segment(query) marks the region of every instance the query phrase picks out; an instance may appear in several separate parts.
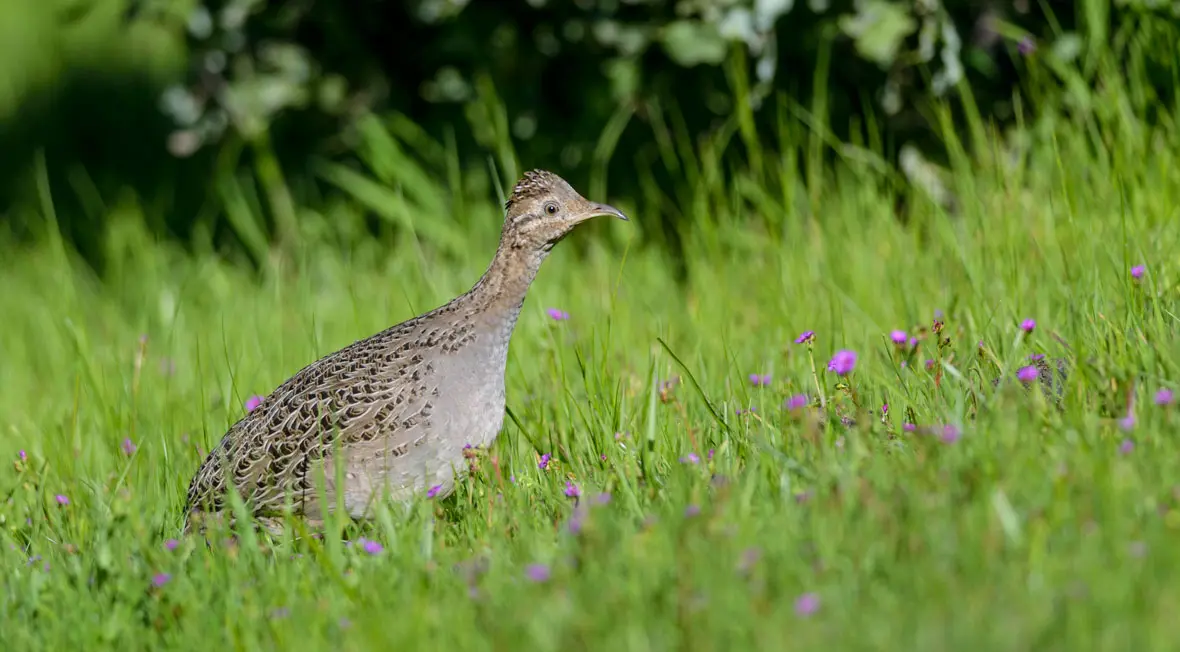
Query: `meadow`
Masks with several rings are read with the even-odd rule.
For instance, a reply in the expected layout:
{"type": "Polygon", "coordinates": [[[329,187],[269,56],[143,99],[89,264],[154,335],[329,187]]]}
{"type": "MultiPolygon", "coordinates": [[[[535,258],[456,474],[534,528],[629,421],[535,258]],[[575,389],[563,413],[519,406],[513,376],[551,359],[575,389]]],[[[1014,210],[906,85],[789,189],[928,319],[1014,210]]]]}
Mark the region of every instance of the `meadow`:
{"type": "MultiPolygon", "coordinates": [[[[696,174],[682,259],[642,241],[644,206],[619,203],[633,221],[596,224],[573,233],[546,262],[524,307],[507,366],[509,418],[496,445],[472,460],[473,473],[452,498],[387,506],[371,524],[332,523],[324,538],[273,539],[245,530],[209,545],[180,535],[184,491],[202,456],[257,396],[320,356],[448,300],[474,283],[494,252],[501,216],[495,194],[461,197],[472,227],[437,248],[421,233],[341,248],[316,234],[314,215],[289,258],[258,270],[211,247],[188,252],[146,235],[143,208],[130,201],[108,205],[107,266],[100,279],[51,234],[31,246],[0,235],[0,457],[0,574],[4,583],[0,635],[5,650],[60,649],[720,649],[1169,649],[1179,634],[1180,459],[1176,453],[1180,207],[1177,134],[1162,126],[1133,140],[1100,126],[1065,125],[1020,152],[956,160],[949,184],[960,198],[953,216],[914,196],[908,220],[898,220],[883,177],[853,161],[820,176],[766,156],[728,181],[702,151],[696,174]],[[1058,395],[1029,380],[1040,356],[1069,365],[1058,395]]],[[[438,180],[436,217],[455,207],[463,193],[438,180]]]]}

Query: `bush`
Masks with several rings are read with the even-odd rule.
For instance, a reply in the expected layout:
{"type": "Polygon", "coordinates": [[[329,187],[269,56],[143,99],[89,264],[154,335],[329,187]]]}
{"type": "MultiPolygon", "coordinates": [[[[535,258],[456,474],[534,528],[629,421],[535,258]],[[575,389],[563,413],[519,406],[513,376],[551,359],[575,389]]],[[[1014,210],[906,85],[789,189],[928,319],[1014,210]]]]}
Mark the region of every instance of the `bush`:
{"type": "MultiPolygon", "coordinates": [[[[1038,130],[1031,120],[1163,120],[1157,106],[1173,107],[1177,32],[1174,7],[1086,0],[1059,8],[1020,0],[1005,8],[960,1],[680,0],[468,3],[464,0],[415,0],[408,2],[267,2],[263,0],[209,0],[190,9],[160,0],[134,2],[125,20],[186,36],[188,74],[184,82],[159,88],[160,103],[173,125],[167,134],[152,131],[145,142],[168,145],[152,155],[136,152],[132,163],[152,172],[137,192],[216,196],[216,206],[190,201],[165,203],[173,215],[161,225],[184,238],[226,236],[257,251],[270,237],[289,242],[300,227],[297,205],[317,207],[342,188],[308,161],[336,161],[396,189],[406,174],[454,179],[454,170],[479,170],[451,192],[482,192],[507,186],[524,168],[551,167],[591,193],[631,197],[662,222],[646,235],[675,245],[685,227],[682,208],[705,178],[726,179],[726,170],[699,170],[700,153],[719,154],[728,167],[755,171],[755,178],[781,178],[783,169],[799,171],[798,184],[809,189],[834,159],[897,169],[897,193],[914,181],[946,208],[954,208],[952,191],[938,186],[926,157],[948,165],[955,153],[944,146],[949,132],[970,146],[982,130],[1020,128],[1014,146],[1038,130]],[[267,223],[243,224],[227,206],[226,187],[238,182],[269,217],[267,223]],[[398,170],[375,168],[373,136],[400,153],[398,170]],[[199,171],[160,164],[165,157],[197,157],[199,171]],[[380,129],[367,119],[381,115],[380,129]]],[[[91,125],[114,139],[145,140],[107,123],[91,125]]],[[[117,98],[114,113],[143,109],[141,98],[117,98]]],[[[128,152],[114,151],[86,165],[123,170],[104,161],[128,158],[128,152]]],[[[35,118],[22,113],[9,129],[35,141],[24,126],[35,118]]],[[[797,209],[813,213],[818,199],[813,192],[797,209]]],[[[50,166],[67,167],[70,154],[59,152],[50,166]]]]}

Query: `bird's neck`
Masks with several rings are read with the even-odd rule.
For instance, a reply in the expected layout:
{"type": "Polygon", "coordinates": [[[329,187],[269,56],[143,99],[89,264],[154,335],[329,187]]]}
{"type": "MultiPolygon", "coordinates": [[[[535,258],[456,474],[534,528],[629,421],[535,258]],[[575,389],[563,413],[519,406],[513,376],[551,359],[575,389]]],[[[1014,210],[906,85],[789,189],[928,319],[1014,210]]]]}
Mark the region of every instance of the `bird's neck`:
{"type": "Polygon", "coordinates": [[[530,286],[548,253],[548,248],[541,249],[517,247],[501,242],[495,256],[484,274],[468,293],[465,298],[471,314],[488,321],[490,325],[501,325],[510,332],[516,321],[530,286]]]}

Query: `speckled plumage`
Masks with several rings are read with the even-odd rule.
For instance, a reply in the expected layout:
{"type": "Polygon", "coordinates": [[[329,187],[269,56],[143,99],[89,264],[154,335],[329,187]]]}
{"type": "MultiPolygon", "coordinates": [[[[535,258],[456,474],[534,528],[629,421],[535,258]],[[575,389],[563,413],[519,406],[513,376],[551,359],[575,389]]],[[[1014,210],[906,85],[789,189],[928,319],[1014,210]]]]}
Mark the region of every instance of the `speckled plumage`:
{"type": "Polygon", "coordinates": [[[471,290],[442,306],[348,346],[301,369],[228,430],[197,471],[188,489],[185,529],[228,510],[227,491],[232,483],[254,516],[273,530],[286,509],[315,523],[340,502],[351,518],[368,517],[373,501],[385,494],[402,501],[437,485],[439,495],[449,494],[463,465],[463,447],[491,445],[502,426],[505,403],[504,376],[510,339],[529,285],[552,247],[581,221],[600,215],[625,216],[612,207],[587,201],[556,174],[534,170],[521,177],[507,203],[500,245],[487,271],[471,290]],[[320,484],[328,500],[320,505],[320,484]]]}

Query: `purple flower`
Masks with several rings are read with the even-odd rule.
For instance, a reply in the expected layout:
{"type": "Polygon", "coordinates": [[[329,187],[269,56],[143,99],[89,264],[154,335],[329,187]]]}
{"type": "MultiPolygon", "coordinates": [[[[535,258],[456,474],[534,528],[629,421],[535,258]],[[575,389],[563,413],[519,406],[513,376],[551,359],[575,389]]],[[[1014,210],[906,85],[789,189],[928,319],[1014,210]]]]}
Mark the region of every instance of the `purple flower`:
{"type": "Polygon", "coordinates": [[[549,464],[552,457],[550,453],[546,453],[541,456],[539,463],[537,465],[540,470],[546,470],[549,464]]]}
{"type": "Polygon", "coordinates": [[[785,406],[788,410],[793,411],[806,407],[808,403],[808,397],[804,394],[797,394],[789,397],[785,402],[785,406]]]}
{"type": "Polygon", "coordinates": [[[1131,276],[1136,280],[1141,279],[1144,274],[1146,269],[1144,265],[1138,265],[1132,267],[1130,271],[1131,276]]]}
{"type": "Polygon", "coordinates": [[[757,564],[761,556],[761,551],[756,547],[749,547],[744,550],[740,558],[738,565],[738,570],[743,573],[748,572],[757,564]]]}
{"type": "Polygon", "coordinates": [[[771,384],[771,375],[769,374],[760,375],[755,373],[749,375],[749,379],[752,385],[757,386],[767,386],[771,384]]]}
{"type": "Polygon", "coordinates": [[[571,319],[569,313],[556,308],[548,308],[547,311],[548,316],[552,319],[556,321],[562,321],[571,319]]]}
{"type": "Polygon", "coordinates": [[[65,506],[70,504],[70,499],[66,496],[58,493],[55,497],[56,502],[60,505],[65,506]]]}
{"type": "Polygon", "coordinates": [[[1037,48],[1036,43],[1031,36],[1025,36],[1018,42],[1017,49],[1020,54],[1027,57],[1035,52],[1037,48]]]}
{"type": "Polygon", "coordinates": [[[680,458],[680,463],[691,464],[698,464],[700,460],[699,456],[694,452],[689,452],[687,455],[680,458]]]}
{"type": "Polygon", "coordinates": [[[808,617],[814,614],[820,607],[820,597],[815,593],[805,593],[797,598],[794,606],[796,614],[802,617],[808,617]]]}
{"type": "Polygon", "coordinates": [[[1016,375],[1019,380],[1024,383],[1030,383],[1036,380],[1038,376],[1038,371],[1036,367],[1032,366],[1023,366],[1017,370],[1016,375]]]}
{"type": "Polygon", "coordinates": [[[443,487],[442,484],[438,484],[429,488],[427,494],[426,493],[427,498],[433,499],[441,492],[443,487]]]}
{"type": "Polygon", "coordinates": [[[605,505],[610,503],[612,497],[609,492],[605,492],[595,495],[594,502],[600,505],[605,505]]]}
{"type": "Polygon", "coordinates": [[[696,516],[700,514],[701,510],[700,506],[693,504],[689,504],[685,509],[684,514],[685,518],[691,518],[696,516]]]}
{"type": "Polygon", "coordinates": [[[1039,361],[1045,358],[1045,354],[1030,354],[1027,358],[1031,361],[1039,361]]]}
{"type": "Polygon", "coordinates": [[[22,449],[22,451],[21,449],[18,454],[19,460],[23,462],[27,461],[27,455],[26,451],[22,449]]]}
{"type": "Polygon", "coordinates": [[[797,344],[810,343],[814,341],[815,334],[812,330],[807,330],[800,334],[794,341],[797,344]]]}
{"type": "Polygon", "coordinates": [[[1134,449],[1134,443],[1131,439],[1127,438],[1120,443],[1119,449],[1119,453],[1123,455],[1127,455],[1131,453],[1134,449]]]}
{"type": "Polygon", "coordinates": [[[1022,321],[1020,327],[1026,334],[1030,334],[1034,331],[1036,327],[1036,321],[1030,318],[1022,321]]]}
{"type": "Polygon", "coordinates": [[[129,438],[125,438],[121,444],[121,448],[123,453],[128,456],[134,454],[137,449],[137,447],[133,441],[129,438]]]}
{"type": "Polygon", "coordinates": [[[836,352],[832,359],[828,363],[828,370],[835,372],[839,375],[844,376],[851,372],[855,367],[857,359],[856,353],[852,351],[843,349],[836,352]]]}
{"type": "Polygon", "coordinates": [[[924,363],[925,367],[927,370],[931,370],[934,368],[935,364],[935,360],[933,359],[926,359],[924,363]]]}
{"type": "Polygon", "coordinates": [[[588,510],[584,504],[579,503],[574,508],[567,526],[570,533],[576,535],[580,533],[583,528],[585,520],[588,514],[588,510]]]}
{"type": "Polygon", "coordinates": [[[890,332],[890,337],[894,344],[898,346],[904,346],[907,342],[907,333],[902,330],[894,330],[890,332]]]}
{"type": "Polygon", "coordinates": [[[383,550],[383,546],[378,541],[362,538],[360,541],[362,549],[370,555],[375,555],[380,554],[383,550]]]}
{"type": "Polygon", "coordinates": [[[153,576],[152,581],[153,586],[157,588],[161,588],[170,581],[171,575],[167,573],[158,573],[153,576]]]}
{"type": "Polygon", "coordinates": [[[539,583],[548,581],[551,575],[549,567],[543,564],[531,564],[526,567],[525,573],[527,578],[532,581],[539,583]]]}
{"type": "Polygon", "coordinates": [[[179,541],[176,539],[169,539],[164,543],[164,547],[169,551],[174,551],[179,545],[179,541]]]}
{"type": "Polygon", "coordinates": [[[957,442],[962,434],[959,428],[951,424],[948,424],[943,426],[941,439],[944,443],[951,444],[957,442]]]}
{"type": "Polygon", "coordinates": [[[1119,420],[1119,424],[1120,428],[1126,432],[1130,432],[1134,428],[1136,421],[1135,417],[1131,414],[1128,413],[1127,415],[1119,420]]]}
{"type": "Polygon", "coordinates": [[[903,423],[903,431],[910,433],[916,432],[917,428],[916,424],[910,423],[903,423]]]}
{"type": "Polygon", "coordinates": [[[881,408],[881,411],[883,416],[888,415],[889,407],[888,403],[884,403],[881,408]]]}
{"type": "Polygon", "coordinates": [[[564,490],[564,495],[568,497],[575,498],[581,496],[581,489],[576,485],[569,481],[566,481],[566,486],[564,490]]]}
{"type": "Polygon", "coordinates": [[[1163,406],[1171,405],[1174,401],[1174,392],[1168,388],[1162,388],[1157,391],[1154,397],[1154,401],[1156,405],[1163,406]]]}
{"type": "Polygon", "coordinates": [[[251,412],[255,409],[259,407],[263,401],[263,397],[258,395],[254,395],[249,397],[245,403],[245,408],[247,412],[251,412]]]}

